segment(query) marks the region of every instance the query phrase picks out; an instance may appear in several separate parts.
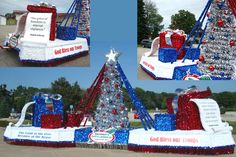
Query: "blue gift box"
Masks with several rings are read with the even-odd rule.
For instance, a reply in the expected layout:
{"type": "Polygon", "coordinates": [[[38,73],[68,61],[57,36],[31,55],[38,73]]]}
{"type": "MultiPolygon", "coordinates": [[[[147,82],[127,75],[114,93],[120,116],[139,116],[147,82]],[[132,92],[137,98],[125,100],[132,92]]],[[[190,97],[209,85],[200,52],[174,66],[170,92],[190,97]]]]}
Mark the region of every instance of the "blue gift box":
{"type": "Polygon", "coordinates": [[[155,117],[155,130],[164,131],[171,131],[176,130],[176,115],[174,114],[156,114],[155,117]]]}
{"type": "Polygon", "coordinates": [[[176,61],[177,59],[177,50],[174,48],[159,48],[159,52],[158,55],[159,61],[166,63],[170,62],[172,63],[176,61]]]}
{"type": "Polygon", "coordinates": [[[200,49],[198,48],[186,48],[186,57],[185,55],[186,59],[188,59],[193,60],[193,61],[198,59],[200,55],[200,49]]]}
{"type": "Polygon", "coordinates": [[[60,26],[58,26],[57,29],[57,38],[63,40],[75,40],[77,36],[77,31],[76,27],[60,26]]]}

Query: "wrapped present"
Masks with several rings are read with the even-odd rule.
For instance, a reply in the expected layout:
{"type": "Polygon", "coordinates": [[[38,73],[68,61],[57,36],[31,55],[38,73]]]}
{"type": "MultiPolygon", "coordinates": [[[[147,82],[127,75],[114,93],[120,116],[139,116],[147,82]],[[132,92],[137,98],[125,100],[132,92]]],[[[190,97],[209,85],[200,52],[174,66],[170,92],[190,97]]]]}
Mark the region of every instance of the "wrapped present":
{"type": "Polygon", "coordinates": [[[171,131],[176,130],[176,115],[174,114],[155,114],[155,130],[164,131],[171,131]]]}
{"type": "MultiPolygon", "coordinates": [[[[186,36],[185,36],[183,31],[179,30],[174,30],[176,31],[170,30],[166,30],[168,31],[162,32],[160,34],[160,48],[175,48],[177,51],[176,52],[180,50],[180,49],[183,45],[185,41],[186,36]]],[[[184,55],[185,55],[185,51],[183,49],[178,55],[177,59],[183,59],[184,55]]]]}
{"type": "Polygon", "coordinates": [[[73,114],[67,114],[66,125],[65,123],[66,127],[77,127],[78,126],[79,128],[80,124],[80,123],[82,119],[81,120],[81,115],[76,113],[71,113],[73,114]]]}
{"type": "Polygon", "coordinates": [[[48,104],[46,104],[46,100],[47,100],[51,99],[49,95],[49,97],[45,97],[43,93],[41,93],[39,94],[34,96],[33,99],[35,102],[33,109],[33,116],[32,125],[36,127],[40,127],[41,125],[41,115],[54,115],[58,114],[63,115],[64,113],[63,107],[64,109],[64,107],[62,99],[52,99],[52,104],[49,105],[49,109],[48,106],[48,104]]]}
{"type": "Polygon", "coordinates": [[[162,62],[166,63],[170,62],[172,63],[176,61],[177,59],[177,53],[175,48],[159,48],[158,59],[162,62]]]}
{"type": "Polygon", "coordinates": [[[61,128],[62,126],[62,115],[60,114],[42,114],[41,117],[41,128],[50,129],[61,128]]]}
{"type": "Polygon", "coordinates": [[[27,9],[29,12],[46,13],[52,13],[51,22],[50,34],[50,38],[49,40],[53,41],[55,40],[56,26],[57,11],[55,7],[53,6],[37,5],[29,5],[28,4],[27,9]]]}
{"type": "Polygon", "coordinates": [[[168,115],[169,114],[174,114],[174,110],[172,104],[173,98],[167,98],[166,102],[167,108],[168,115]]]}
{"type": "Polygon", "coordinates": [[[198,48],[187,48],[185,49],[186,53],[186,59],[188,59],[193,60],[193,61],[198,59],[200,55],[200,49],[198,48]]]}
{"type": "Polygon", "coordinates": [[[190,101],[182,107],[182,110],[177,113],[176,118],[176,128],[182,130],[203,130],[203,128],[201,123],[199,111],[197,105],[193,102],[190,101]]]}
{"type": "Polygon", "coordinates": [[[60,26],[58,26],[57,29],[57,38],[63,40],[75,40],[77,36],[77,31],[76,27],[60,26]]]}

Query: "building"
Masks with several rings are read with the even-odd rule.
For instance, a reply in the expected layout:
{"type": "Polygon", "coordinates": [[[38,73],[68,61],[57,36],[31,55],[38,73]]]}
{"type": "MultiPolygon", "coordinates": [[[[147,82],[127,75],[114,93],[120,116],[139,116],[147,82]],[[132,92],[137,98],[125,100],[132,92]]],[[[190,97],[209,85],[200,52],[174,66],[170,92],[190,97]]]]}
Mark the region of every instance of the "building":
{"type": "Polygon", "coordinates": [[[6,25],[6,17],[2,15],[0,15],[0,25],[6,25]]]}
{"type": "Polygon", "coordinates": [[[23,14],[27,12],[28,11],[17,10],[13,10],[13,14],[16,16],[16,20],[18,23],[19,17],[23,14]]]}

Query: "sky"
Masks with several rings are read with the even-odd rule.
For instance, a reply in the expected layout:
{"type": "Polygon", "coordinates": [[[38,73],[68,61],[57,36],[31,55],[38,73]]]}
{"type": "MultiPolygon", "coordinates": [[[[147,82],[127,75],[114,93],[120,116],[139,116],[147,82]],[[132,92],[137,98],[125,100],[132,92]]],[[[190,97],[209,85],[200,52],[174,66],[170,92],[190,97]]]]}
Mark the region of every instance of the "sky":
{"type": "MultiPolygon", "coordinates": [[[[7,13],[12,13],[13,10],[26,10],[27,5],[30,4],[36,4],[41,3],[39,2],[43,0],[0,0],[1,3],[0,8],[0,15],[5,15],[7,13]]],[[[44,1],[57,6],[57,9],[59,13],[63,13],[66,12],[73,1],[74,0],[44,0],[44,1]],[[66,1],[67,3],[64,2],[66,1]]]]}
{"type": "Polygon", "coordinates": [[[198,19],[200,15],[203,10],[205,5],[206,5],[208,0],[150,0],[154,2],[155,2],[156,5],[159,11],[159,14],[164,17],[162,25],[163,24],[164,24],[166,29],[171,23],[171,15],[177,14],[179,10],[187,10],[192,13],[195,14],[195,18],[198,19]]]}
{"type": "MultiPolygon", "coordinates": [[[[119,57],[119,61],[129,81],[133,87],[140,87],[147,90],[158,92],[174,92],[176,88],[182,88],[184,89],[192,85],[197,85],[200,89],[204,89],[208,86],[212,87],[213,92],[230,91],[236,91],[235,81],[158,81],[151,80],[149,81],[141,81],[137,79],[137,45],[136,41],[137,37],[137,0],[93,0],[91,4],[91,50],[90,54],[91,56],[90,67],[84,68],[77,67],[59,68],[58,67],[52,68],[0,68],[0,84],[4,83],[8,85],[8,89],[12,89],[20,85],[27,86],[40,87],[38,88],[50,87],[50,83],[60,77],[65,77],[71,83],[78,82],[82,88],[88,88],[96,77],[106,60],[105,55],[109,52],[110,48],[114,48],[123,54],[119,57]]],[[[62,6],[66,7],[64,2],[62,6]]],[[[22,4],[25,1],[21,1],[22,4]]],[[[67,11],[67,8],[63,9],[67,11]]]]}

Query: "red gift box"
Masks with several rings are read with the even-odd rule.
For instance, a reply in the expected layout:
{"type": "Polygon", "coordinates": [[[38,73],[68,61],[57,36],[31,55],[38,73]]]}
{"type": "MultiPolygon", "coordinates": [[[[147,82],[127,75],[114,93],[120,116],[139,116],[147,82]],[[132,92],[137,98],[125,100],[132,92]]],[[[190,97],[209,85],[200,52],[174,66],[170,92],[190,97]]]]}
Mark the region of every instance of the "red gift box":
{"type": "Polygon", "coordinates": [[[57,11],[55,7],[38,6],[34,5],[28,5],[27,8],[28,11],[31,12],[47,13],[52,13],[51,21],[50,36],[49,40],[54,41],[56,37],[56,25],[57,11]]]}
{"type": "Polygon", "coordinates": [[[51,129],[60,128],[62,127],[62,115],[60,114],[42,114],[41,117],[41,128],[51,129]]]}
{"type": "Polygon", "coordinates": [[[79,127],[80,125],[81,120],[84,120],[82,119],[81,118],[81,114],[73,113],[71,114],[67,114],[66,127],[79,127]]]}
{"type": "Polygon", "coordinates": [[[167,110],[168,114],[174,114],[174,112],[172,104],[173,98],[167,98],[166,102],[167,106],[167,110]]]}
{"type": "MultiPolygon", "coordinates": [[[[167,32],[161,32],[160,35],[160,48],[176,48],[177,51],[179,51],[179,50],[183,45],[185,41],[185,35],[182,35],[178,33],[174,33],[171,35],[171,39],[172,45],[167,44],[166,41],[166,37],[165,39],[167,32]]],[[[184,55],[185,55],[185,51],[183,49],[178,56],[178,59],[183,59],[184,55]]]]}

